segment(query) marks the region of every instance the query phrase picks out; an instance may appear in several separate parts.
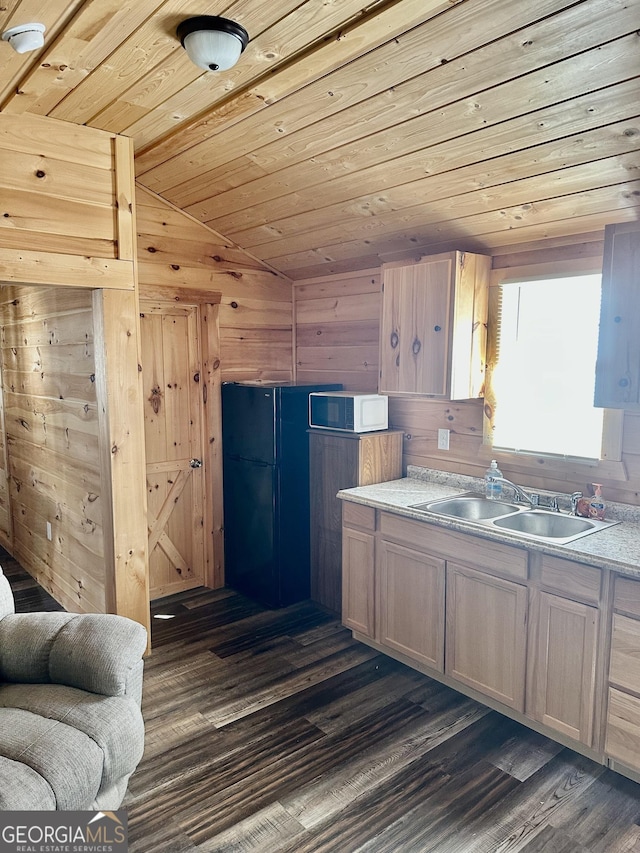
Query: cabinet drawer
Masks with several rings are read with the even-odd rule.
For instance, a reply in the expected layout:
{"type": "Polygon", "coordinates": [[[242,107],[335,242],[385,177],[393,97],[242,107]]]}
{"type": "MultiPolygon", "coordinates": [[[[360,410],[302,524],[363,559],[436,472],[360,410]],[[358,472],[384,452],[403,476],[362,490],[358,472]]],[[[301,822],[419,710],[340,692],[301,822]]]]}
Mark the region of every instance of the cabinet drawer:
{"type": "Polygon", "coordinates": [[[640,769],[640,699],[611,688],[609,692],[609,698],[605,750],[607,755],[618,760],[631,768],[640,769]]]}
{"type": "Polygon", "coordinates": [[[595,604],[599,603],[602,577],[602,570],[568,560],[547,556],[542,556],[541,581],[544,586],[573,598],[595,604]]]}
{"type": "Polygon", "coordinates": [[[626,612],[640,619],[640,581],[625,577],[618,576],[615,581],[614,608],[621,611],[626,612]]]}
{"type": "Polygon", "coordinates": [[[348,526],[357,527],[375,532],[376,523],[375,512],[374,508],[354,503],[343,501],[343,523],[348,526]]]}
{"type": "Polygon", "coordinates": [[[528,578],[528,556],[525,550],[515,547],[507,546],[474,536],[440,528],[425,522],[411,520],[383,512],[380,518],[380,530],[385,539],[391,539],[420,548],[426,552],[498,574],[523,579],[528,578]]]}
{"type": "Polygon", "coordinates": [[[611,662],[609,680],[616,685],[640,694],[640,621],[615,613],[613,617],[613,622],[611,648],[611,662]]]}

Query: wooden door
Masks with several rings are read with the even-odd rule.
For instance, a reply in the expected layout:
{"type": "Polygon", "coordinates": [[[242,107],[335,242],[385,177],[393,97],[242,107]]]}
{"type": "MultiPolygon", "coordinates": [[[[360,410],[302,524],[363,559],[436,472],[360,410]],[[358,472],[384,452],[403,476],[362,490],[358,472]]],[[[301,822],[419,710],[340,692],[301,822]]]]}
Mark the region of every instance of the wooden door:
{"type": "Polygon", "coordinates": [[[526,651],[526,630],[528,591],[525,586],[447,562],[446,609],[446,674],[515,710],[524,711],[526,651]]]}
{"type": "Polygon", "coordinates": [[[145,298],[142,292],[140,301],[148,502],[150,596],[154,599],[202,585],[221,586],[221,476],[218,457],[212,450],[216,438],[216,448],[220,445],[219,406],[213,399],[212,374],[220,362],[212,359],[210,311],[203,303],[145,298]]]}
{"type": "Polygon", "coordinates": [[[597,608],[542,591],[540,598],[537,620],[537,642],[531,651],[530,665],[536,668],[536,684],[533,697],[533,715],[536,720],[590,747],[593,735],[596,651],[598,616],[597,608]]]}
{"type": "Polygon", "coordinates": [[[379,551],[377,596],[379,617],[378,641],[440,672],[444,672],[445,576],[445,561],[382,539],[379,543],[379,551]]]}

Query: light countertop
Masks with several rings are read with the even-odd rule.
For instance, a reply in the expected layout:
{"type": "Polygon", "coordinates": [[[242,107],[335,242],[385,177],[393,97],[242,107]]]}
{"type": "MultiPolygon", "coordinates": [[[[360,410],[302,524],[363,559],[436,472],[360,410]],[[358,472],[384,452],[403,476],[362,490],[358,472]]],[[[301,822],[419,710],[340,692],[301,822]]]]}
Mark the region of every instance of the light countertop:
{"type": "Polygon", "coordinates": [[[467,533],[555,556],[575,560],[630,576],[640,577],[640,508],[619,504],[612,504],[607,506],[607,520],[620,520],[620,523],[562,545],[538,541],[504,530],[484,527],[463,519],[432,515],[411,508],[412,504],[429,501],[469,492],[484,493],[484,481],[473,478],[409,466],[406,478],[373,485],[344,489],[337,494],[339,498],[418,520],[424,523],[467,533]]]}

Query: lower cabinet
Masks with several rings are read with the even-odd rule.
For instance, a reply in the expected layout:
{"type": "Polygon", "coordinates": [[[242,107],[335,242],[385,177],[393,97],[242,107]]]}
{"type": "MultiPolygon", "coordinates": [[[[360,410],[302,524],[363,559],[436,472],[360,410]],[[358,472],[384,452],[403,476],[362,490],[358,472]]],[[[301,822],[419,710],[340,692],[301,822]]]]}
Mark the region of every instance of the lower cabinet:
{"type": "Polygon", "coordinates": [[[446,674],[509,707],[519,711],[524,711],[526,652],[526,635],[528,590],[526,586],[449,562],[447,566],[446,649],[446,674]]]}
{"type": "Polygon", "coordinates": [[[592,746],[595,705],[595,681],[598,623],[598,608],[543,591],[539,597],[536,623],[533,627],[529,664],[534,673],[532,681],[532,695],[528,703],[528,712],[531,717],[556,731],[588,746],[592,746]]]}
{"type": "Polygon", "coordinates": [[[437,678],[474,696],[482,696],[523,722],[530,721],[558,740],[633,777],[640,773],[640,581],[617,576],[612,610],[600,611],[610,594],[609,574],[593,566],[435,526],[369,507],[343,502],[343,622],[363,640],[437,678]],[[611,614],[611,656],[608,670],[606,656],[611,614]]]}
{"type": "Polygon", "coordinates": [[[378,558],[377,611],[379,615],[379,629],[376,636],[380,643],[440,672],[444,672],[444,610],[445,588],[445,561],[395,543],[380,540],[378,558]]]}
{"type": "Polygon", "coordinates": [[[605,750],[608,756],[640,775],[640,581],[617,576],[615,584],[611,647],[605,750]]]}

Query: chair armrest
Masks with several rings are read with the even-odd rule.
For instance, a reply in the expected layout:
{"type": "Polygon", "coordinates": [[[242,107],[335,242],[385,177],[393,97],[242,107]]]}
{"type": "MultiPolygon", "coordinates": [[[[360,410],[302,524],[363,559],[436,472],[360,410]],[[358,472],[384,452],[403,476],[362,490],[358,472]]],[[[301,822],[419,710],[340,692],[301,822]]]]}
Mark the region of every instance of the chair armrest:
{"type": "Polygon", "coordinates": [[[125,617],[108,614],[30,613],[26,614],[9,614],[0,621],[0,679],[15,682],[53,682],[109,696],[127,695],[132,689],[134,696],[139,691],[140,665],[146,646],[146,630],[142,625],[125,617]]]}

